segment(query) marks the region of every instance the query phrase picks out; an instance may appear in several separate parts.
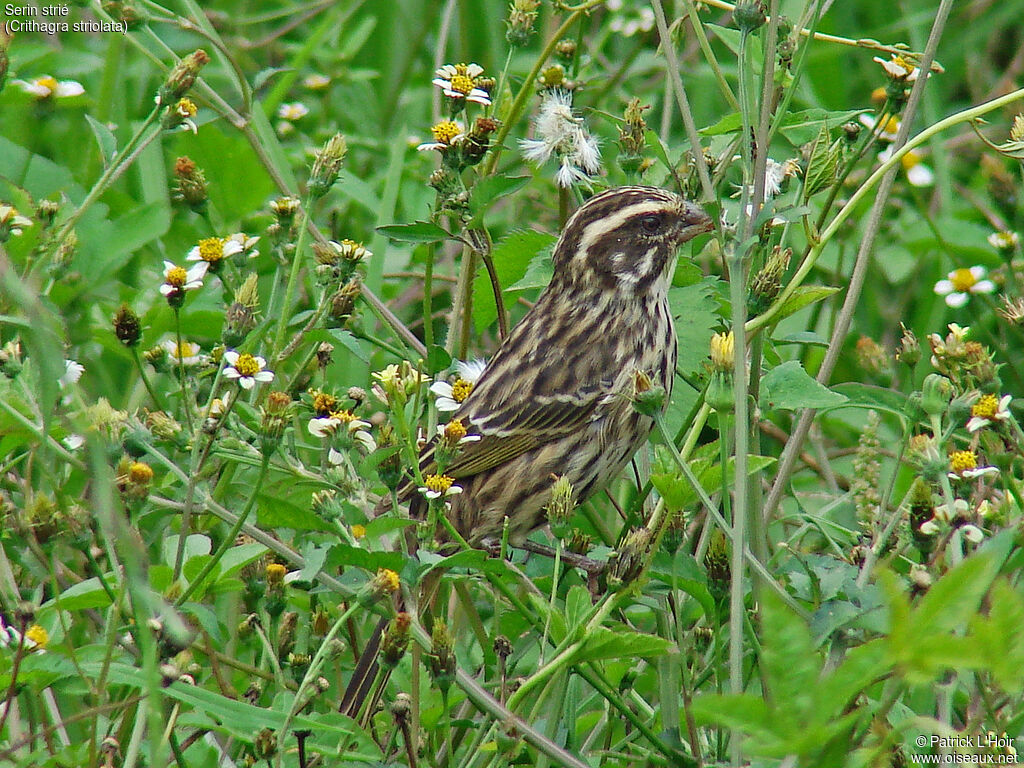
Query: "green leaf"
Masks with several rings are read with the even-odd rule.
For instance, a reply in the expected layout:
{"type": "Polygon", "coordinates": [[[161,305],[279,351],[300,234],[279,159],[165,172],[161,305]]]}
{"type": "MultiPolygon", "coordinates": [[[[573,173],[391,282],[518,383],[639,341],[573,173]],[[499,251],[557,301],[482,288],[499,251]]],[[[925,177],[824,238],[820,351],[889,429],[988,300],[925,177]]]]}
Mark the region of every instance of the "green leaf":
{"type": "MultiPolygon", "coordinates": [[[[243,701],[228,698],[217,692],[179,682],[175,682],[160,690],[160,696],[182,703],[186,707],[209,716],[209,727],[220,732],[230,734],[246,743],[251,743],[255,735],[264,727],[279,730],[284,726],[292,696],[275,700],[275,707],[258,707],[243,701]]],[[[383,756],[370,737],[355,721],[336,712],[313,715],[297,715],[290,722],[295,729],[309,729],[312,733],[310,744],[333,751],[340,763],[378,764],[383,756]]],[[[115,662],[109,665],[108,683],[146,691],[149,686],[148,676],[144,671],[120,662],[115,662]]],[[[91,678],[98,678],[103,663],[88,661],[81,665],[84,672],[91,678]]]]}
{"type": "Polygon", "coordinates": [[[694,697],[692,704],[692,713],[698,724],[734,727],[751,734],[761,733],[769,736],[775,733],[774,724],[766,701],[759,696],[748,694],[727,695],[713,694],[694,697]]]}
{"type": "Polygon", "coordinates": [[[430,243],[443,241],[452,237],[449,233],[432,222],[418,221],[413,223],[388,225],[380,226],[375,229],[394,242],[421,243],[430,243]]]}
{"type": "Polygon", "coordinates": [[[571,587],[565,599],[565,619],[569,632],[573,631],[585,621],[592,609],[592,603],[589,592],[583,585],[577,584],[571,587]]]}
{"type": "Polygon", "coordinates": [[[798,361],[789,361],[774,368],[765,375],[762,381],[760,404],[762,410],[780,409],[823,408],[836,406],[847,401],[844,396],[830,390],[809,376],[798,361]]]}
{"type": "MultiPolygon", "coordinates": [[[[715,24],[706,23],[703,25],[722,41],[734,54],[739,55],[740,41],[741,34],[740,30],[715,24]]],[[[763,58],[761,40],[755,35],[750,35],[748,39],[748,55],[755,74],[760,74],[763,58]]]]}
{"type": "Polygon", "coordinates": [[[436,374],[449,368],[452,364],[452,357],[443,347],[436,345],[432,345],[428,351],[427,364],[427,373],[432,374],[436,374]]]}
{"type": "MultiPolygon", "coordinates": [[[[651,474],[651,482],[661,495],[669,509],[675,511],[683,509],[699,501],[699,496],[686,478],[677,470],[673,469],[668,472],[651,474]]],[[[706,493],[710,495],[722,490],[722,472],[720,463],[713,463],[711,459],[702,458],[690,461],[690,467],[706,493]]],[[[750,454],[748,458],[748,477],[752,476],[775,463],[776,458],[750,454]]],[[[730,457],[728,465],[728,487],[732,487],[734,481],[735,457],[730,457]]]]}
{"type": "Polygon", "coordinates": [[[468,226],[480,226],[485,214],[496,201],[518,191],[531,181],[531,177],[525,176],[489,176],[482,179],[475,184],[470,192],[469,205],[473,216],[468,226]]]}
{"type": "Polygon", "coordinates": [[[663,165],[667,169],[673,169],[677,166],[669,158],[667,150],[658,133],[649,129],[644,131],[645,142],[648,148],[652,151],[654,155],[663,165]]]}
{"type": "Polygon", "coordinates": [[[810,109],[789,113],[783,121],[779,131],[795,146],[799,147],[812,141],[818,136],[820,131],[826,128],[833,128],[855,119],[866,110],[832,111],[820,109],[810,109]]]}
{"type": "Polygon", "coordinates": [[[86,112],[85,117],[88,122],[99,147],[100,153],[103,160],[104,167],[108,166],[116,154],[117,150],[117,144],[116,139],[108,127],[95,119],[86,112]]]}
{"type": "MultiPolygon", "coordinates": [[[[183,556],[183,562],[195,557],[210,554],[212,550],[211,540],[203,534],[190,534],[185,541],[183,556]]],[[[163,563],[170,565],[175,565],[180,536],[176,535],[171,535],[164,538],[161,543],[163,563]]]]}
{"type": "MultiPolygon", "coordinates": [[[[353,335],[350,331],[341,329],[330,329],[327,333],[331,339],[339,343],[351,352],[355,357],[364,362],[369,363],[371,354],[367,351],[362,342],[353,335]]],[[[312,332],[308,337],[309,341],[316,341],[312,332]]]]}
{"type": "Polygon", "coordinates": [[[572,663],[591,661],[637,657],[649,658],[665,654],[673,647],[673,643],[661,637],[623,629],[613,629],[605,627],[599,627],[588,632],[583,639],[583,645],[572,656],[572,663]]]}
{"type": "MultiPolygon", "coordinates": [[[[58,606],[63,611],[73,612],[89,609],[103,608],[110,604],[110,598],[97,577],[92,577],[73,585],[62,591],[58,597],[48,601],[41,606],[39,612],[41,616],[58,606]]],[[[116,589],[117,581],[113,573],[104,574],[105,581],[112,589],[116,589]]]]}
{"type": "Polygon", "coordinates": [[[832,391],[846,397],[847,401],[837,407],[858,407],[889,412],[902,417],[906,417],[907,397],[902,393],[894,390],[858,382],[844,382],[831,387],[832,391]]]}
{"type": "Polygon", "coordinates": [[[541,252],[531,259],[523,277],[514,284],[504,289],[505,292],[546,287],[554,274],[551,252],[541,252]]]}
{"type": "Polygon", "coordinates": [[[988,616],[976,615],[971,619],[972,636],[975,642],[981,649],[987,665],[997,683],[1005,690],[1020,690],[1024,683],[1024,634],[1019,629],[1024,626],[1024,599],[1003,577],[993,585],[989,602],[991,606],[988,616]]]}
{"type": "Polygon", "coordinates": [[[267,545],[253,542],[232,547],[226,551],[220,562],[222,578],[236,573],[244,567],[258,559],[268,551],[267,545]]]}
{"type": "Polygon", "coordinates": [[[717,614],[714,600],[707,586],[707,575],[705,570],[699,565],[694,557],[683,549],[679,549],[675,554],[672,565],[672,583],[673,587],[689,594],[697,600],[709,621],[714,620],[717,614]]]}
{"type": "Polygon", "coordinates": [[[800,331],[771,339],[776,345],[795,344],[803,344],[813,346],[827,347],[829,343],[828,339],[813,331],[800,331]]]}
{"type": "Polygon", "coordinates": [[[375,574],[378,568],[386,568],[398,572],[402,570],[406,561],[405,556],[397,552],[373,552],[360,548],[341,543],[331,546],[323,567],[329,570],[341,566],[354,566],[375,574]]]}
{"type": "Polygon", "coordinates": [[[669,290],[669,302],[675,325],[678,349],[677,367],[686,374],[693,374],[701,369],[708,355],[710,339],[720,322],[719,315],[719,303],[716,297],[718,278],[706,278],[695,284],[683,287],[674,287],[669,290]]]}
{"type": "Polygon", "coordinates": [[[778,706],[787,708],[796,716],[806,720],[820,720],[825,713],[815,713],[812,698],[822,667],[822,662],[818,655],[809,629],[799,617],[788,608],[774,592],[766,590],[761,598],[762,604],[761,622],[762,634],[762,652],[760,658],[778,706]]]}
{"type": "Polygon", "coordinates": [[[319,546],[309,541],[303,549],[304,566],[300,573],[299,578],[303,581],[311,583],[316,579],[317,574],[321,571],[326,560],[331,551],[332,547],[328,545],[323,546],[319,546]]]}
{"type": "Polygon", "coordinates": [[[800,310],[812,304],[825,299],[838,292],[839,288],[827,286],[801,286],[787,298],[780,309],[779,313],[773,322],[777,323],[781,320],[794,314],[800,310]]]}
{"type": "MultiPolygon", "coordinates": [[[[522,279],[532,260],[539,255],[549,254],[556,239],[553,235],[535,230],[513,230],[494,245],[491,256],[499,284],[503,290],[503,303],[507,308],[514,303],[520,292],[513,284],[522,279]]],[[[480,270],[474,281],[473,292],[473,320],[478,329],[486,328],[497,319],[497,313],[493,288],[487,270],[480,270]]],[[[549,273],[541,287],[551,278],[549,273]]]]}
{"type": "Polygon", "coordinates": [[[722,117],[719,121],[712,125],[701,129],[699,133],[706,136],[714,136],[730,134],[734,133],[740,130],[742,126],[742,119],[740,113],[735,112],[722,117]]]}

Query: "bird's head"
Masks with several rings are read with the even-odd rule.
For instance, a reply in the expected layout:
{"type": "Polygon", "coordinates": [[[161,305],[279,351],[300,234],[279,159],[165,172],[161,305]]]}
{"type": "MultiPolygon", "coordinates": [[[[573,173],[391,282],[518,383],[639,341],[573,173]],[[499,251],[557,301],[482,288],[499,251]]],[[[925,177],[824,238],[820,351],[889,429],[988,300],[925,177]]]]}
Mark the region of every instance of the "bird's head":
{"type": "Polygon", "coordinates": [[[651,187],[631,186],[611,189],[588,200],[570,218],[554,250],[553,261],[556,276],[575,282],[595,280],[603,289],[617,289],[637,293],[647,292],[661,277],[670,279],[667,270],[679,245],[714,228],[714,222],[700,207],[671,192],[651,187]]]}

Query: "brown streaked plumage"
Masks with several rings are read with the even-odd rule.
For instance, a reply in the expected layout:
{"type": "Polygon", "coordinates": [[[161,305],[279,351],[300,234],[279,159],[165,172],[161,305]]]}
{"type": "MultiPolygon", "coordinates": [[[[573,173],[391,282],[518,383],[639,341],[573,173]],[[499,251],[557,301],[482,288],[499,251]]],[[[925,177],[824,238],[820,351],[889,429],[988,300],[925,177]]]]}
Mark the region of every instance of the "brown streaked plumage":
{"type": "MultiPolygon", "coordinates": [[[[676,339],[667,297],[678,245],[712,228],[712,220],[697,206],[672,193],[651,187],[620,187],[599,194],[582,205],[569,220],[553,252],[554,277],[537,302],[499,347],[467,398],[453,415],[481,440],[463,445],[446,471],[464,490],[451,498],[451,519],[459,533],[472,544],[500,535],[507,515],[513,541],[521,540],[543,523],[553,475],[568,476],[581,501],[612,480],[649,436],[654,421],[635,412],[630,401],[634,373],[642,370],[671,394],[676,358],[676,339]]],[[[410,500],[412,517],[423,515],[423,498],[408,484],[399,495],[410,500]]],[[[424,473],[432,471],[432,446],[422,456],[424,473]]]]}

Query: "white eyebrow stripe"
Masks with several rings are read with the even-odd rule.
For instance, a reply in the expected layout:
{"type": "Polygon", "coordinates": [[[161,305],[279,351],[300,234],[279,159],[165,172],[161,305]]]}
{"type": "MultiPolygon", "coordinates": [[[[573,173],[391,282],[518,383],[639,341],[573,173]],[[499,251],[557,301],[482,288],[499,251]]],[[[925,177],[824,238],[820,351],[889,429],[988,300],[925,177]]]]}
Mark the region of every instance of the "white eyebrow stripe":
{"type": "Polygon", "coordinates": [[[664,212],[666,208],[666,201],[651,200],[643,202],[633,203],[609,216],[594,222],[587,226],[579,245],[580,251],[586,252],[593,243],[602,235],[619,227],[628,219],[644,213],[664,212]]]}

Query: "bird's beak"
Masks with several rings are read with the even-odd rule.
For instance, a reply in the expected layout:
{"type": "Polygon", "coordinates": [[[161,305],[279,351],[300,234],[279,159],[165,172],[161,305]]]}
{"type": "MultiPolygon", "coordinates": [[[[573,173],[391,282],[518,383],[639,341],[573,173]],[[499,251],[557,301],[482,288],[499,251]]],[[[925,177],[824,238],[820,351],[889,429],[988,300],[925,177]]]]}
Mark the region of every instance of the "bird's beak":
{"type": "Polygon", "coordinates": [[[714,220],[699,206],[690,202],[684,202],[680,219],[680,242],[685,242],[700,234],[712,231],[715,227],[714,220]]]}

